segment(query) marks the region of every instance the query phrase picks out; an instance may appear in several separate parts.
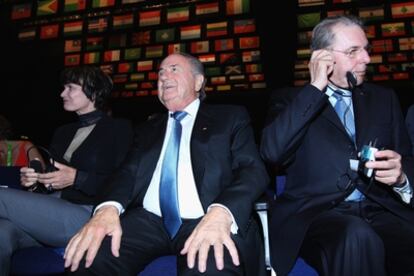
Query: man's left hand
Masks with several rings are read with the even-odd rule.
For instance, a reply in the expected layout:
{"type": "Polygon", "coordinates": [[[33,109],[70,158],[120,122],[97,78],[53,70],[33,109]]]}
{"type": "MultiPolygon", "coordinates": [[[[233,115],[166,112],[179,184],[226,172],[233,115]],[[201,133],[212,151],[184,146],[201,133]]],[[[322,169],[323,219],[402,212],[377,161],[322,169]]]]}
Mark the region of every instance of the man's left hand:
{"type": "Polygon", "coordinates": [[[206,271],[206,265],[210,246],[213,246],[217,270],[222,270],[224,267],[224,247],[226,247],[230,254],[234,265],[238,266],[240,264],[237,249],[231,237],[231,226],[232,222],[231,215],[223,207],[215,206],[210,209],[193,231],[186,241],[183,248],[180,253],[183,255],[187,254],[187,264],[189,268],[194,268],[196,255],[198,254],[198,270],[202,273],[206,271]]]}
{"type": "Polygon", "coordinates": [[[395,185],[401,184],[405,182],[405,176],[402,170],[401,157],[397,152],[390,150],[383,150],[375,153],[375,161],[370,161],[366,163],[366,168],[371,168],[375,170],[375,180],[382,183],[390,186],[395,185]]]}

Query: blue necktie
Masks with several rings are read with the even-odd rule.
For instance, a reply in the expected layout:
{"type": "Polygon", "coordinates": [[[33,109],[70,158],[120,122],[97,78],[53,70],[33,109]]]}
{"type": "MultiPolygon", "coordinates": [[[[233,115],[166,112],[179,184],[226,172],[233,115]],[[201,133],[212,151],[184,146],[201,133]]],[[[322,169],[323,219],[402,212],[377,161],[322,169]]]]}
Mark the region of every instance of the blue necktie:
{"type": "Polygon", "coordinates": [[[171,239],[175,237],[182,223],[179,208],[177,186],[178,160],[181,136],[182,128],[180,121],[188,114],[183,111],[177,111],[171,115],[174,120],[172,126],[170,136],[165,153],[162,165],[160,183],[159,191],[160,199],[160,207],[164,225],[170,235],[171,239]]]}
{"type": "MultiPolygon", "coordinates": [[[[334,108],[344,127],[348,134],[351,138],[355,144],[355,127],[354,118],[351,109],[351,94],[341,91],[336,91],[331,95],[337,99],[337,101],[334,108]]],[[[357,189],[353,189],[355,190],[344,200],[347,201],[361,201],[366,197],[357,189]]]]}

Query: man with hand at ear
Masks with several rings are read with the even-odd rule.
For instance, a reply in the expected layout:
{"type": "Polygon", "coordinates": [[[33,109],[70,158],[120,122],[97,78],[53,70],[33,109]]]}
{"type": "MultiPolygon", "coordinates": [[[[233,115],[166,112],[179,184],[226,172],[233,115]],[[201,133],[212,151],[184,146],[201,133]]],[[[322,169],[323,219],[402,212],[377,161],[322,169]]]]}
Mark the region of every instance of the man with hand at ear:
{"type": "Polygon", "coordinates": [[[339,16],[322,20],[313,30],[311,45],[312,54],[309,63],[310,83],[301,88],[278,91],[262,136],[261,152],[264,159],[283,167],[287,175],[285,190],[271,209],[270,232],[272,264],[278,275],[287,275],[299,255],[317,270],[320,275],[414,275],[414,216],[413,203],[414,163],[410,149],[410,144],[399,103],[395,94],[391,89],[363,82],[370,59],[369,52],[370,48],[361,20],[352,16],[339,16]],[[360,151],[369,148],[368,162],[363,162],[360,151]]]}

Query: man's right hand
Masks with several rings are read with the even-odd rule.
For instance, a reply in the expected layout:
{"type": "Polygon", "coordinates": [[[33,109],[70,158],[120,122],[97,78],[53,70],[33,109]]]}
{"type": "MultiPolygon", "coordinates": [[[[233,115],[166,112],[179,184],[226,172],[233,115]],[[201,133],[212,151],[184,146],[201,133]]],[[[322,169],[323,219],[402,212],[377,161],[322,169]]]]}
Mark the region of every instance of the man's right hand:
{"type": "Polygon", "coordinates": [[[77,270],[80,262],[86,251],[85,266],[87,268],[91,266],[105,236],[107,235],[112,237],[111,244],[111,249],[112,253],[115,257],[119,257],[119,251],[122,233],[119,215],[117,208],[112,206],[102,206],[95,214],[92,218],[69,242],[64,254],[65,264],[65,268],[70,267],[70,271],[72,272],[77,270]]]}

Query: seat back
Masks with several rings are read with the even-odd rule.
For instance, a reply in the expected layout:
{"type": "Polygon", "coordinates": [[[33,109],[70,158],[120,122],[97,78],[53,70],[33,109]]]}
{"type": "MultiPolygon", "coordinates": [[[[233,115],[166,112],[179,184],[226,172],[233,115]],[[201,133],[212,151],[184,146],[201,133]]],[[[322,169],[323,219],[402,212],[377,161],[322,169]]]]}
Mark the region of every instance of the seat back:
{"type": "Polygon", "coordinates": [[[19,189],[21,188],[20,181],[20,166],[0,166],[0,186],[4,187],[8,186],[7,187],[19,189]]]}

